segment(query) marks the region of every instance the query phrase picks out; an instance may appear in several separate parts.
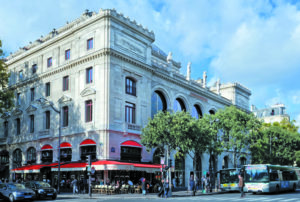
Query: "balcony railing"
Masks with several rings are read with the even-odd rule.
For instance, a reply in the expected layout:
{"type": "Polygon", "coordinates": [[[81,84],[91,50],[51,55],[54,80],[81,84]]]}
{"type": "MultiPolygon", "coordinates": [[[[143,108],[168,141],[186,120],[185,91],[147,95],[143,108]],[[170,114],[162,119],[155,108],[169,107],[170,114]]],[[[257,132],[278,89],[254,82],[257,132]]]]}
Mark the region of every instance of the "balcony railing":
{"type": "Polygon", "coordinates": [[[141,130],[141,126],[139,125],[127,123],[127,128],[131,130],[135,130],[140,131],[141,130]]]}

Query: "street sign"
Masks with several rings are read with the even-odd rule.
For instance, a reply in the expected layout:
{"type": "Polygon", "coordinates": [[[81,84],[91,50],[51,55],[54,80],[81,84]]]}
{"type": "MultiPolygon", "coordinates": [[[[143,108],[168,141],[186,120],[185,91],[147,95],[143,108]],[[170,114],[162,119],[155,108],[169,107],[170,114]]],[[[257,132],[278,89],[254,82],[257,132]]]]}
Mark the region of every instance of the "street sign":
{"type": "Polygon", "coordinates": [[[94,174],[95,172],[95,167],[93,167],[95,166],[91,167],[91,173],[94,174]]]}

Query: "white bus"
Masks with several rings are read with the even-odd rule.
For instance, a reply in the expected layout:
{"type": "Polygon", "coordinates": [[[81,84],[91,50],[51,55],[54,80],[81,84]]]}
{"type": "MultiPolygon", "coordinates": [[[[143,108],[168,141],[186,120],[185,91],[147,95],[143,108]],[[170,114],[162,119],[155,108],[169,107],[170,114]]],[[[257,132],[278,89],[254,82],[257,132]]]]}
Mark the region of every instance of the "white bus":
{"type": "Polygon", "coordinates": [[[258,165],[244,165],[244,179],[245,184],[244,191],[248,192],[252,192],[255,194],[259,192],[274,192],[279,193],[280,191],[284,191],[289,190],[296,191],[299,182],[298,177],[295,170],[298,168],[293,167],[276,165],[264,164],[258,165]]]}
{"type": "Polygon", "coordinates": [[[239,191],[239,187],[238,186],[239,180],[238,176],[240,171],[236,168],[230,168],[228,169],[223,169],[219,171],[220,175],[220,187],[222,191],[239,191]]]}

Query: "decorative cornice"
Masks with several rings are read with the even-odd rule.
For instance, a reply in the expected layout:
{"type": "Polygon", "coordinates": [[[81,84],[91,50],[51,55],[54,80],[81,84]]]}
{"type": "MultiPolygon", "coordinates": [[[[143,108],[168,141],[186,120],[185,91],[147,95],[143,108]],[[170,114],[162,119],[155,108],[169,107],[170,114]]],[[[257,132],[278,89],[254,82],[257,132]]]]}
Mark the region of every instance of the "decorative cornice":
{"type": "Polygon", "coordinates": [[[25,111],[28,113],[32,112],[37,110],[37,107],[35,105],[31,104],[25,111]]]}
{"type": "Polygon", "coordinates": [[[96,90],[94,88],[88,87],[84,89],[80,94],[82,97],[94,94],[96,94],[96,90]]]}
{"type": "Polygon", "coordinates": [[[21,109],[17,108],[12,111],[12,116],[17,116],[23,114],[23,111],[21,109]]]}

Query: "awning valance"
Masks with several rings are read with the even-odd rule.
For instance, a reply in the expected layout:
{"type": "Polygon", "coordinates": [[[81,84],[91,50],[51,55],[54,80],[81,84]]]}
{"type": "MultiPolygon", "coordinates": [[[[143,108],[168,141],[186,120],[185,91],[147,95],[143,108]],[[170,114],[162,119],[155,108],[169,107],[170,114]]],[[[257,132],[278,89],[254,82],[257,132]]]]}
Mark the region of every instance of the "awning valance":
{"type": "Polygon", "coordinates": [[[60,147],[63,148],[70,148],[73,146],[71,144],[67,142],[64,142],[60,144],[60,147]]]}
{"type": "Polygon", "coordinates": [[[83,142],[81,142],[80,146],[85,146],[92,145],[96,145],[96,142],[95,141],[90,139],[88,139],[84,140],[83,142]]]}
{"type": "MultiPolygon", "coordinates": [[[[75,162],[71,163],[67,163],[60,166],[60,171],[85,171],[86,169],[87,163],[85,162],[75,162]]],[[[54,167],[53,168],[52,166],[51,171],[58,171],[58,166],[54,167]]]]}
{"type": "Polygon", "coordinates": [[[58,163],[52,163],[50,164],[42,164],[32,165],[28,165],[17,168],[10,170],[14,173],[39,173],[41,168],[46,167],[50,167],[58,165],[58,163]]]}
{"type": "Polygon", "coordinates": [[[51,145],[47,144],[45,145],[40,149],[43,150],[52,150],[53,148],[51,145]]]}
{"type": "Polygon", "coordinates": [[[135,141],[129,140],[130,141],[126,141],[121,144],[121,146],[127,146],[138,147],[142,148],[142,145],[135,141]]]}

